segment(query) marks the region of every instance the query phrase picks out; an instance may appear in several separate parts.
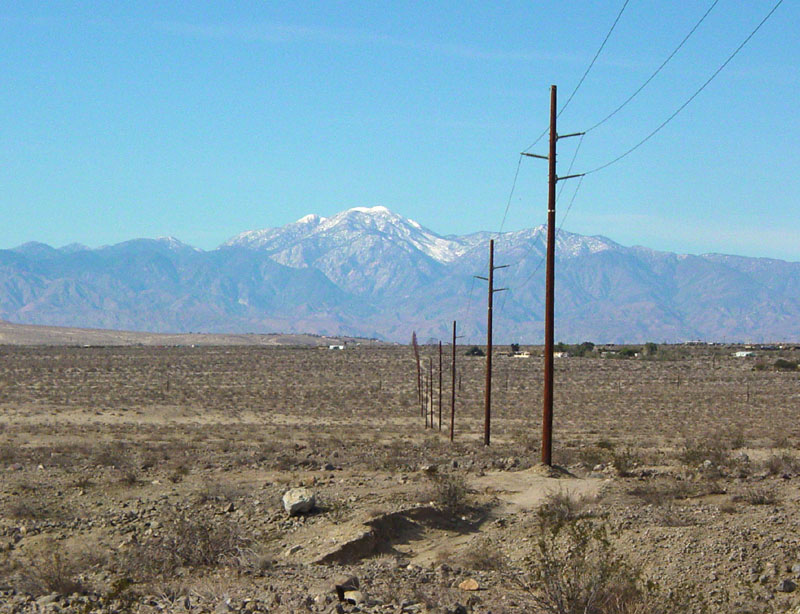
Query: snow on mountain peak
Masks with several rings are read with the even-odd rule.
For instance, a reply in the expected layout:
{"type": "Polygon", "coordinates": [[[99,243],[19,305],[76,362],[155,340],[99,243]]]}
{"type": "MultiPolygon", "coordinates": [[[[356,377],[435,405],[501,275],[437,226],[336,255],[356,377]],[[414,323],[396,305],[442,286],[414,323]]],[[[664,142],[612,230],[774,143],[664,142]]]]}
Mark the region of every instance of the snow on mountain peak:
{"type": "Polygon", "coordinates": [[[297,224],[309,224],[320,223],[328,219],[320,216],[316,214],[309,214],[302,217],[295,222],[297,224]]]}
{"type": "Polygon", "coordinates": [[[350,209],[344,213],[351,212],[355,212],[373,214],[390,214],[392,213],[389,209],[384,206],[364,207],[354,207],[350,209]]]}

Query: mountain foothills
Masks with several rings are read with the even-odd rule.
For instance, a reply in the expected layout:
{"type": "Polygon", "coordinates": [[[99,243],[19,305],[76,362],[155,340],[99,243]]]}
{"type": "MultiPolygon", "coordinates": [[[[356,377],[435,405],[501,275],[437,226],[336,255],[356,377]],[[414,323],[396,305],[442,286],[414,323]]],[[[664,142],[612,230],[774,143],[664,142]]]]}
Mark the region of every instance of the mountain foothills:
{"type": "MultiPolygon", "coordinates": [[[[408,343],[414,329],[421,340],[448,338],[455,318],[468,343],[479,343],[485,328],[486,283],[473,277],[486,274],[489,238],[496,238],[495,263],[511,265],[496,272],[497,286],[509,288],[495,297],[495,341],[542,342],[545,228],[541,227],[499,234],[483,232],[462,236],[441,236],[382,207],[356,207],[326,219],[312,214],[286,226],[242,233],[213,251],[202,251],[171,238],[134,240],[93,250],[76,244],[58,249],[36,242],[0,252],[0,318],[16,323],[167,332],[264,333],[273,332],[360,336],[408,343]]],[[[622,246],[602,236],[588,237],[561,231],[557,237],[556,338],[560,341],[625,342],[703,340],[765,341],[800,338],[800,263],[713,254],[690,256],[622,246]]]]}

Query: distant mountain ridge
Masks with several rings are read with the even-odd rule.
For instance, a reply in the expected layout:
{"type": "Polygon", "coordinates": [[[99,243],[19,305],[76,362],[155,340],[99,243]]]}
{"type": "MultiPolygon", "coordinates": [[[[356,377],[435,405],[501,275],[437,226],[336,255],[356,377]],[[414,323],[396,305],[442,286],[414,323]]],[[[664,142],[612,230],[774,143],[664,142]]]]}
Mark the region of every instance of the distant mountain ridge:
{"type": "MultiPolygon", "coordinates": [[[[473,276],[485,274],[489,238],[495,238],[497,263],[511,265],[497,272],[498,285],[510,288],[495,299],[495,337],[498,342],[542,342],[545,230],[543,226],[500,234],[484,232],[442,236],[383,207],[356,207],[330,217],[310,215],[285,226],[241,233],[214,250],[202,251],[172,237],[137,239],[95,249],[75,244],[58,249],[36,242],[0,252],[0,318],[16,323],[167,332],[267,333],[274,332],[359,336],[406,342],[414,329],[421,339],[446,338],[455,318],[470,343],[479,343],[485,330],[485,286],[473,276]]],[[[584,236],[563,231],[557,237],[556,340],[568,341],[624,342],[706,340],[772,341],[800,339],[800,263],[715,254],[693,256],[622,246],[602,236],[584,236]]]]}

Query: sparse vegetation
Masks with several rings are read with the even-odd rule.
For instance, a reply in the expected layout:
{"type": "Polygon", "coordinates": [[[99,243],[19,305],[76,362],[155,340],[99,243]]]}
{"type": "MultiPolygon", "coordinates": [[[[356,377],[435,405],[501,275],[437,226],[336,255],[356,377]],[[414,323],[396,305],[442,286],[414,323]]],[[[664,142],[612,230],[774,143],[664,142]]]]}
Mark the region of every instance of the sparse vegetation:
{"type": "Polygon", "coordinates": [[[86,586],[80,581],[79,576],[83,569],[80,555],[66,552],[61,545],[56,542],[48,540],[40,546],[38,550],[29,557],[26,563],[19,571],[21,586],[24,590],[34,595],[41,595],[53,593],[60,595],[66,595],[85,592],[86,586]]]}
{"type": "Polygon", "coordinates": [[[253,544],[252,539],[244,535],[240,527],[230,521],[220,520],[214,522],[209,518],[176,510],[164,518],[156,532],[130,550],[124,562],[127,573],[138,578],[147,578],[160,575],[171,574],[180,567],[198,567],[236,564],[245,551],[253,544]]]}
{"type": "Polygon", "coordinates": [[[433,487],[433,500],[436,505],[450,516],[457,516],[469,510],[469,490],[464,476],[459,473],[451,472],[436,472],[428,475],[433,487]]]}
{"type": "Polygon", "coordinates": [[[765,487],[751,487],[746,489],[740,494],[734,496],[732,500],[737,501],[745,502],[751,505],[773,505],[778,504],[780,500],[779,498],[773,489],[765,487]]]}
{"type": "Polygon", "coordinates": [[[773,368],[777,370],[784,371],[796,371],[798,367],[798,363],[794,361],[787,360],[782,358],[778,358],[773,364],[773,368]]]}
{"type": "Polygon", "coordinates": [[[526,559],[527,569],[520,582],[529,590],[535,611],[550,614],[624,614],[634,612],[646,612],[656,614],[683,611],[673,598],[664,594],[653,584],[642,579],[641,572],[630,564],[612,545],[607,526],[603,522],[585,519],[577,519],[561,522],[542,522],[538,527],[535,549],[526,559]]]}
{"type": "Polygon", "coordinates": [[[537,514],[539,521],[542,525],[562,525],[576,520],[585,517],[584,512],[586,501],[565,490],[560,490],[548,493],[544,501],[537,510],[537,514]]]}
{"type": "MultiPolygon", "coordinates": [[[[444,611],[468,600],[474,614],[491,609],[538,612],[530,593],[507,581],[538,538],[530,519],[556,526],[585,521],[605,526],[609,546],[632,574],[615,611],[659,613],[660,596],[651,603],[638,569],[657,569],[662,587],[678,595],[697,595],[685,579],[713,564],[715,576],[701,593],[714,600],[714,611],[757,611],[774,587],[739,573],[743,565],[763,568],[767,560],[786,570],[788,538],[800,517],[795,500],[798,378],[777,371],[768,355],[766,372],[755,373],[728,348],[660,346],[655,360],[588,360],[621,347],[601,345],[579,359],[556,361],[557,400],[554,461],[575,477],[559,477],[562,493],[533,466],[539,458],[540,429],[535,421],[541,362],[496,355],[491,446],[482,446],[484,360],[459,361],[454,444],[449,443],[447,413],[443,433],[423,427],[410,348],[349,348],[348,353],[278,348],[3,348],[0,354],[0,467],[5,478],[0,493],[0,584],[26,600],[28,593],[55,593],[41,582],[22,581],[43,542],[54,541],[60,548],[62,574],[88,591],[79,607],[125,610],[184,608],[187,597],[196,611],[213,611],[224,594],[240,610],[244,594],[268,610],[304,611],[308,592],[321,568],[307,564],[352,536],[365,535],[366,546],[353,545],[344,561],[356,575],[370,575],[369,598],[387,609],[418,598],[444,611]],[[301,484],[317,493],[317,512],[289,518],[281,506],[282,493],[301,484]],[[463,574],[474,572],[482,590],[468,596],[456,587],[463,574]],[[365,524],[383,515],[390,519],[372,544],[365,524]],[[96,562],[74,553],[84,539],[104,558],[96,562]],[[751,535],[753,526],[766,526],[779,541],[767,542],[751,535]],[[553,492],[538,509],[544,487],[553,492]],[[438,467],[438,477],[428,479],[428,467],[438,467]],[[162,569],[175,579],[161,581],[162,569]]],[[[68,594],[57,601],[63,614],[80,614],[68,594]]],[[[671,611],[696,613],[702,606],[692,603],[671,611]]],[[[435,348],[420,346],[421,358],[435,357],[435,348]]],[[[796,362],[800,352],[786,349],[779,355],[796,362]]]]}

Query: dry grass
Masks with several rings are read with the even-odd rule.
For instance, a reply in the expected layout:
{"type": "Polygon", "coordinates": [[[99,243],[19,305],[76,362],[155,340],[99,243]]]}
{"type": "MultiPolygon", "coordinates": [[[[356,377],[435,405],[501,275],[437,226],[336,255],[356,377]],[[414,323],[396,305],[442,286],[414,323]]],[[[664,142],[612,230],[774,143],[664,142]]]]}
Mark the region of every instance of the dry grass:
{"type": "Polygon", "coordinates": [[[238,566],[242,561],[246,560],[252,544],[252,539],[244,535],[242,529],[233,522],[220,519],[215,520],[196,513],[191,514],[181,511],[175,511],[162,519],[160,528],[147,539],[131,548],[124,560],[124,567],[127,573],[136,578],[147,578],[172,574],[180,567],[238,566]]]}

